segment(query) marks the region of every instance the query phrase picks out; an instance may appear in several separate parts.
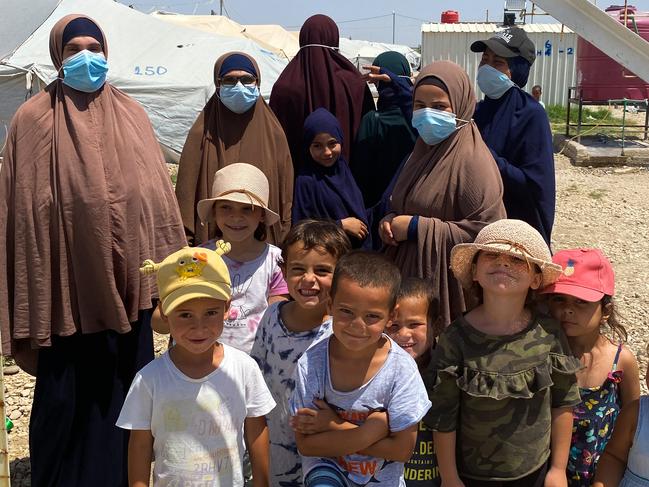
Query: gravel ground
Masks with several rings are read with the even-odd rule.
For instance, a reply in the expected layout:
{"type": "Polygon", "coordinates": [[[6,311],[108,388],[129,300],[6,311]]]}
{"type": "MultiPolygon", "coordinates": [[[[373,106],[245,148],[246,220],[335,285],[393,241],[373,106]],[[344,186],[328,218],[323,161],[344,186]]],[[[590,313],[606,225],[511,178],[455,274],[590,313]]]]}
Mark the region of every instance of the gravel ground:
{"type": "MultiPolygon", "coordinates": [[[[642,377],[647,369],[648,356],[646,352],[649,336],[646,331],[649,327],[649,268],[644,261],[649,253],[649,172],[646,168],[604,168],[596,169],[572,167],[566,157],[556,155],[557,186],[557,213],[553,238],[553,250],[582,246],[600,247],[613,263],[616,271],[617,293],[617,303],[629,335],[629,345],[639,359],[642,377]]],[[[11,479],[13,487],[26,487],[31,485],[28,446],[28,423],[35,379],[14,367],[8,367],[5,372],[5,395],[7,414],[14,422],[14,427],[9,436],[9,453],[11,465],[11,479]]],[[[156,336],[156,352],[160,354],[166,347],[166,337],[156,336]]],[[[643,392],[648,393],[643,380],[643,392]]]]}

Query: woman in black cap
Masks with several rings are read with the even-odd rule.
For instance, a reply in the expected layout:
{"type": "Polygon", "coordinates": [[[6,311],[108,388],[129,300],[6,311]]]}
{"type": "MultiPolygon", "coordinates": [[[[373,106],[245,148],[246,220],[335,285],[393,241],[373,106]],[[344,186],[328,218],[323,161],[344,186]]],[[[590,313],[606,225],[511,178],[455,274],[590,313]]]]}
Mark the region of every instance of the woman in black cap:
{"type": "Polygon", "coordinates": [[[503,199],[508,218],[524,220],[539,231],[550,246],[555,209],[555,182],[552,137],[546,112],[536,100],[522,89],[527,83],[530,69],[535,59],[535,46],[522,29],[513,27],[500,32],[487,40],[474,42],[471,46],[471,51],[483,53],[476,82],[486,96],[477,106],[474,119],[499,168],[503,180],[504,190],[503,199]]]}

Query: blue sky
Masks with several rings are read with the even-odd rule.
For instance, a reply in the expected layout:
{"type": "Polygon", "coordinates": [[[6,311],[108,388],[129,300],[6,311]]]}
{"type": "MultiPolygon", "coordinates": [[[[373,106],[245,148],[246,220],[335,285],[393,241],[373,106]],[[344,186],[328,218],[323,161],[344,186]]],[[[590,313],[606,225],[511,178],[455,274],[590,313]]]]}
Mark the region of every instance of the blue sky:
{"type": "MultiPolygon", "coordinates": [[[[420,27],[422,20],[439,21],[441,12],[450,9],[459,11],[461,21],[484,21],[488,9],[490,20],[502,19],[504,0],[457,0],[444,2],[427,0],[327,0],[224,0],[225,10],[233,20],[243,24],[279,24],[292,30],[298,30],[304,20],[312,14],[321,13],[329,15],[338,23],[341,35],[352,38],[387,42],[392,41],[392,11],[396,12],[395,25],[396,43],[417,46],[421,40],[420,27]]],[[[128,4],[132,3],[137,9],[147,13],[153,10],[166,10],[184,13],[209,14],[211,9],[219,11],[220,0],[118,0],[122,3],[128,4]]],[[[649,0],[630,1],[641,11],[649,11],[649,0]]],[[[595,3],[602,8],[614,3],[597,0],[595,3]]],[[[537,17],[534,22],[555,21],[547,17],[537,17]]]]}

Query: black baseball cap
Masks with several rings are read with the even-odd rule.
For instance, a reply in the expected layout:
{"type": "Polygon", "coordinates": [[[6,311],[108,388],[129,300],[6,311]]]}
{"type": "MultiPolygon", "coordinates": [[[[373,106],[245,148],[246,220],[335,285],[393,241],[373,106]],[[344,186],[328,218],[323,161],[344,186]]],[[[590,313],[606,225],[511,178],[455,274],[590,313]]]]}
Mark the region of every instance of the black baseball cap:
{"type": "Polygon", "coordinates": [[[527,60],[531,65],[535,60],[536,56],[534,43],[529,38],[523,29],[516,27],[512,27],[497,33],[487,40],[475,41],[471,46],[471,51],[476,52],[484,52],[488,47],[497,55],[502,57],[509,58],[520,56],[527,60]]]}

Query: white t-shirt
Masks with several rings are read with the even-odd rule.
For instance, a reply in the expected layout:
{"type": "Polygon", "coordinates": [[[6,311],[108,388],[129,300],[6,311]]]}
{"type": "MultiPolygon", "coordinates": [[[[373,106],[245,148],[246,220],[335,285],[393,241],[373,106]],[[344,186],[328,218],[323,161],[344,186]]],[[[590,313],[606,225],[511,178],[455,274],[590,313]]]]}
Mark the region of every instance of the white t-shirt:
{"type": "Polygon", "coordinates": [[[116,424],[122,428],[130,430],[150,430],[154,438],[154,485],[158,487],[203,486],[243,486],[242,460],[245,449],[244,442],[244,422],[246,417],[257,417],[267,415],[275,405],[256,363],[246,354],[224,344],[224,357],[218,368],[208,375],[200,379],[192,379],[182,373],[173,363],[168,352],[150,363],[136,374],[116,424]]]}
{"type": "MultiPolygon", "coordinates": [[[[224,254],[223,259],[229,270],[232,287],[232,299],[228,317],[224,323],[224,329],[219,341],[250,354],[259,323],[268,305],[268,297],[288,294],[288,289],[279,264],[281,260],[281,250],[277,247],[266,243],[266,247],[257,259],[245,262],[235,261],[224,254]]],[[[202,246],[215,250],[215,240],[210,240],[202,246]]]]}
{"type": "MultiPolygon", "coordinates": [[[[390,432],[399,432],[419,423],[431,406],[427,392],[413,358],[386,335],[383,336],[390,341],[391,347],[384,363],[376,374],[367,382],[357,389],[343,392],[334,389],[331,380],[328,349],[331,336],[315,344],[305,352],[298,361],[295,376],[295,389],[290,402],[292,414],[302,407],[316,409],[312,402],[316,398],[323,399],[344,419],[358,425],[362,424],[371,412],[380,411],[388,411],[390,432]]],[[[406,486],[403,478],[404,464],[366,455],[352,454],[336,458],[326,458],[302,456],[302,470],[305,477],[312,468],[323,464],[336,468],[350,481],[360,485],[383,486],[406,486]]]]}
{"type": "Polygon", "coordinates": [[[267,417],[270,446],[270,484],[284,486],[301,485],[302,479],[301,462],[295,440],[295,435],[289,424],[290,413],[289,400],[295,387],[293,376],[298,360],[309,347],[331,335],[332,327],[330,318],[310,331],[295,332],[288,330],[281,317],[281,309],[288,302],[278,302],[270,305],[263,317],[258,329],[251,355],[258,363],[266,382],[277,405],[267,417]]]}

